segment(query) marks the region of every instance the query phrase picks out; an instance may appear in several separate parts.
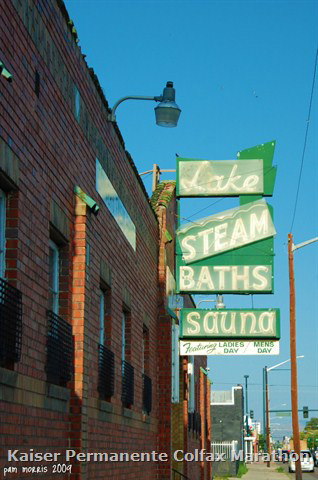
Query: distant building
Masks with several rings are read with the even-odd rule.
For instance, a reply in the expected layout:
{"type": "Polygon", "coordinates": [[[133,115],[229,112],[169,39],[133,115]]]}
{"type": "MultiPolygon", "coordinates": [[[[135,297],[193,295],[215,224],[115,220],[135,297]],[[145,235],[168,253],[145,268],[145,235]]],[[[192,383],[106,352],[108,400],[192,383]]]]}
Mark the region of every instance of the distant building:
{"type": "MultiPolygon", "coordinates": [[[[244,404],[243,389],[241,385],[237,385],[228,391],[211,391],[211,421],[212,443],[212,448],[227,448],[225,444],[235,442],[236,447],[236,451],[243,451],[244,411],[244,404]],[[223,446],[216,445],[224,442],[223,446]]],[[[213,474],[227,474],[232,475],[237,473],[237,466],[236,462],[229,461],[227,462],[214,462],[213,469],[213,474]]]]}
{"type": "Polygon", "coordinates": [[[243,389],[241,386],[237,386],[228,391],[211,391],[211,429],[213,437],[212,440],[217,442],[226,441],[231,441],[236,440],[238,443],[238,449],[243,449],[243,420],[244,416],[243,407],[243,389]]]}

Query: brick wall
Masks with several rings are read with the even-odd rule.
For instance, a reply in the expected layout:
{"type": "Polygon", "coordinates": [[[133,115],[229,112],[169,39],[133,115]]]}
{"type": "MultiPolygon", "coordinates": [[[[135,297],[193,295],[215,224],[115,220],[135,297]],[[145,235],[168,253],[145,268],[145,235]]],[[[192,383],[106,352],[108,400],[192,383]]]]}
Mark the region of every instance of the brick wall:
{"type": "MultiPolygon", "coordinates": [[[[107,122],[107,104],[96,78],[88,68],[67,22],[67,15],[62,2],[53,0],[4,0],[0,5],[0,58],[13,75],[13,83],[9,84],[0,76],[0,187],[8,191],[6,230],[6,278],[23,293],[23,327],[21,360],[10,369],[4,368],[0,370],[0,407],[3,414],[1,425],[2,468],[8,448],[26,450],[32,448],[63,453],[67,447],[82,451],[151,451],[157,448],[158,391],[156,382],[158,329],[157,316],[157,292],[158,224],[130,156],[126,151],[118,128],[107,122]],[[51,237],[61,248],[60,265],[59,316],[72,325],[74,345],[74,374],[67,388],[46,383],[46,362],[47,320],[49,273],[49,241],[51,237]],[[99,292],[104,272],[111,291],[111,327],[108,331],[107,345],[114,354],[114,394],[109,401],[101,400],[98,391],[99,292]],[[136,253],[130,244],[96,190],[96,156],[112,183],[136,228],[136,253]],[[130,409],[123,408],[121,400],[121,317],[124,306],[129,307],[131,316],[131,364],[134,368],[134,402],[130,409]],[[152,412],[146,416],[142,411],[142,340],[143,325],[147,326],[149,333],[149,351],[148,374],[152,381],[152,412]],[[73,194],[76,184],[101,207],[97,217],[73,194]]],[[[136,478],[145,473],[147,478],[155,478],[156,465],[135,463],[83,463],[73,466],[73,478],[136,478]]],[[[65,478],[64,474],[55,474],[54,479],[65,478]]],[[[38,479],[47,478],[45,473],[36,475],[38,479]]],[[[31,477],[18,474],[19,480],[31,477]]]]}
{"type": "MultiPolygon", "coordinates": [[[[160,480],[170,479],[173,471],[180,472],[191,480],[202,478],[207,480],[211,480],[210,467],[206,462],[201,463],[196,461],[179,462],[174,459],[174,451],[181,450],[185,453],[194,453],[196,449],[204,448],[208,449],[204,425],[209,416],[208,412],[210,403],[209,398],[210,391],[206,376],[202,379],[202,373],[200,367],[206,368],[207,360],[206,356],[194,356],[194,377],[196,382],[195,410],[201,413],[201,434],[188,427],[188,356],[180,357],[179,372],[179,402],[171,404],[172,389],[171,384],[172,380],[171,375],[172,368],[171,359],[171,329],[174,322],[178,323],[178,319],[173,319],[167,310],[168,302],[166,287],[167,283],[167,266],[175,276],[175,234],[177,222],[177,206],[175,194],[175,183],[167,181],[159,185],[152,199],[158,215],[160,232],[159,257],[160,310],[159,323],[159,377],[158,381],[159,395],[159,451],[165,451],[169,456],[169,462],[158,465],[158,473],[160,480]],[[171,241],[167,241],[166,231],[169,232],[171,241]]],[[[194,301],[189,295],[185,295],[183,299],[184,308],[194,308],[194,301]]]]}

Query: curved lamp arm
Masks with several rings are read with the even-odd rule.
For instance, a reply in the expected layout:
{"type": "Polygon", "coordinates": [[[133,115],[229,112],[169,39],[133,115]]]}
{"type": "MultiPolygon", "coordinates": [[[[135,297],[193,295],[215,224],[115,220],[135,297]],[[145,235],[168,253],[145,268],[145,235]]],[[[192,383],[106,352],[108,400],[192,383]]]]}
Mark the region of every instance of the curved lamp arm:
{"type": "Polygon", "coordinates": [[[116,122],[115,112],[119,104],[127,100],[149,100],[153,101],[160,102],[155,108],[156,124],[160,126],[167,127],[176,127],[177,125],[181,110],[175,102],[175,90],[173,87],[173,82],[168,81],[165,88],[163,90],[163,94],[159,96],[126,96],[119,99],[114,105],[111,111],[108,115],[108,121],[112,122],[112,123],[116,122]]]}
{"type": "Polygon", "coordinates": [[[108,116],[108,121],[115,122],[116,120],[115,112],[118,106],[123,102],[127,100],[150,100],[158,102],[162,101],[163,97],[162,95],[160,96],[126,96],[119,99],[114,105],[112,109],[110,114],[108,116]]]}

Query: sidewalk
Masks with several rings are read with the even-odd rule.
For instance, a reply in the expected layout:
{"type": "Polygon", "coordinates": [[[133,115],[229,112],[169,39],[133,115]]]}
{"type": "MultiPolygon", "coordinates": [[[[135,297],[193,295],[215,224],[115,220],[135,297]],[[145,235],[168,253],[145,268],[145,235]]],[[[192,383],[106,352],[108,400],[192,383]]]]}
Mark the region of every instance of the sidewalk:
{"type": "MultiPolygon", "coordinates": [[[[251,463],[247,464],[248,472],[242,476],[242,480],[288,480],[288,478],[292,478],[292,476],[285,472],[283,473],[279,473],[275,470],[281,466],[281,463],[271,462],[269,469],[266,463],[262,462],[257,463],[251,463]]],[[[238,480],[232,477],[227,480],[238,480]]]]}

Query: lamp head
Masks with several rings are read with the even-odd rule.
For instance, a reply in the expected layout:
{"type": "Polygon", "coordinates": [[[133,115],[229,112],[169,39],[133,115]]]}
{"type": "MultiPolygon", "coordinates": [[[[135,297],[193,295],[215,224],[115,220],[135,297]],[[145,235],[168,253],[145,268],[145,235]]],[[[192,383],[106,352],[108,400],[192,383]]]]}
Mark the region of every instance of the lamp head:
{"type": "Polygon", "coordinates": [[[13,81],[13,77],[11,73],[5,68],[3,63],[0,60],[0,73],[7,81],[11,83],[13,81]]]}
{"type": "Polygon", "coordinates": [[[177,125],[181,110],[175,102],[175,90],[173,87],[173,82],[168,81],[165,88],[163,90],[163,94],[160,103],[155,107],[156,123],[157,125],[170,128],[176,127],[177,125]]]}
{"type": "Polygon", "coordinates": [[[223,302],[223,295],[219,295],[219,293],[216,298],[216,309],[223,309],[225,308],[225,304],[223,302]]]}

